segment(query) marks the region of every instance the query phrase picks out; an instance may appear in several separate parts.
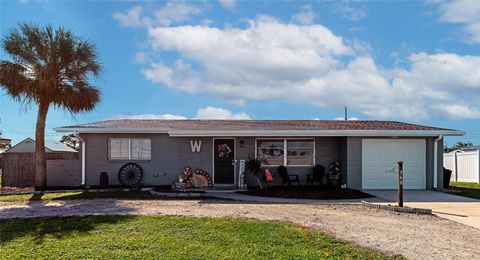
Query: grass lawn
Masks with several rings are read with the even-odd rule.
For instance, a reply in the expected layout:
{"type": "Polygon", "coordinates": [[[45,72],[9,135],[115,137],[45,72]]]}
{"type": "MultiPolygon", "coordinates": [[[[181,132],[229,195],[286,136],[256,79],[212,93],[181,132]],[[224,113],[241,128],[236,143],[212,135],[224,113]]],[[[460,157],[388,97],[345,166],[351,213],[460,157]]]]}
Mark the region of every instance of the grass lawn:
{"type": "Polygon", "coordinates": [[[268,222],[248,220],[179,217],[127,216],[89,216],[85,217],[18,219],[0,221],[0,245],[2,257],[15,259],[50,258],[77,259],[75,258],[104,259],[146,258],[151,259],[167,258],[198,259],[281,258],[287,259],[298,258],[308,258],[312,259],[325,258],[343,259],[348,258],[373,259],[386,259],[393,258],[374,250],[353,245],[316,231],[308,230],[296,225],[277,222],[268,222]]]}
{"type": "Polygon", "coordinates": [[[129,191],[107,192],[87,192],[80,191],[76,192],[55,192],[51,193],[31,194],[5,195],[0,195],[0,201],[15,201],[38,200],[54,200],[77,199],[83,199],[106,198],[133,199],[158,199],[161,197],[153,195],[149,192],[137,191],[129,191]]]}
{"type": "Polygon", "coordinates": [[[480,199],[480,184],[473,183],[459,182],[450,182],[450,189],[454,190],[456,191],[451,193],[454,194],[462,196],[478,199],[480,199]]]}

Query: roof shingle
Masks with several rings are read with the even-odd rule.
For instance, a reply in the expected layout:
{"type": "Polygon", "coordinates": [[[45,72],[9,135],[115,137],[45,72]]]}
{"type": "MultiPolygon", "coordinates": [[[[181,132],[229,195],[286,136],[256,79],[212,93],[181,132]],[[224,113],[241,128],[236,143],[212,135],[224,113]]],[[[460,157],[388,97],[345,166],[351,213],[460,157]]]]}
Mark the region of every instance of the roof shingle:
{"type": "Polygon", "coordinates": [[[160,129],[168,131],[183,130],[204,130],[266,130],[402,130],[425,131],[456,131],[451,129],[433,127],[393,121],[355,120],[356,121],[330,120],[192,120],[176,120],[154,119],[122,119],[118,120],[109,120],[83,124],[61,127],[63,129],[101,128],[130,129],[160,129]]]}

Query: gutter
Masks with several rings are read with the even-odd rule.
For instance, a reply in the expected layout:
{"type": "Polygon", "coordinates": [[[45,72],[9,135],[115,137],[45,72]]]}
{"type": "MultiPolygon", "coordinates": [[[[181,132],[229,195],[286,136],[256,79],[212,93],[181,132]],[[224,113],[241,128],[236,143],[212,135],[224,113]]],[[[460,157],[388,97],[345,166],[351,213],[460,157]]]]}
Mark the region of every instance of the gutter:
{"type": "Polygon", "coordinates": [[[81,144],[81,184],[83,186],[85,186],[86,180],[86,159],[85,161],[86,150],[85,152],[86,143],[84,139],[80,137],[78,131],[76,131],[75,130],[74,135],[80,140],[81,144]]]}
{"type": "Polygon", "coordinates": [[[438,176],[439,178],[438,171],[438,142],[443,139],[443,135],[439,135],[434,141],[434,182],[433,187],[434,189],[438,189],[438,176]]]}

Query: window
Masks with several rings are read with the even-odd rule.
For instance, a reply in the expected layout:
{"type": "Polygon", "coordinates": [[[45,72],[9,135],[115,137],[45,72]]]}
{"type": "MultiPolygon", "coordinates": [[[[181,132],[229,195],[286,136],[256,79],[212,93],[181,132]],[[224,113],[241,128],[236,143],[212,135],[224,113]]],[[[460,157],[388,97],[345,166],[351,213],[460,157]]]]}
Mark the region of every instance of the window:
{"type": "Polygon", "coordinates": [[[262,165],[292,165],[301,166],[314,165],[314,139],[274,139],[270,140],[266,139],[258,139],[256,142],[257,149],[256,147],[257,156],[260,160],[262,165]]]}
{"type": "Polygon", "coordinates": [[[314,144],[313,140],[287,140],[287,165],[314,165],[314,144]]]}
{"type": "Polygon", "coordinates": [[[151,139],[129,138],[109,138],[109,160],[151,160],[151,139]]]}
{"type": "Polygon", "coordinates": [[[283,165],[284,161],[284,140],[257,140],[257,156],[260,160],[262,165],[283,165]]]}

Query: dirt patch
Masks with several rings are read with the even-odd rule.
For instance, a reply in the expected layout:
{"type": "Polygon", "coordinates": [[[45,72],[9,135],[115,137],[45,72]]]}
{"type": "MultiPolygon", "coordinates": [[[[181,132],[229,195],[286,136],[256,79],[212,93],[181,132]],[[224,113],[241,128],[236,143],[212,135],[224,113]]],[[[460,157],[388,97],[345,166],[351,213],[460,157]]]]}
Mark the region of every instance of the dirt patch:
{"type": "Polygon", "coordinates": [[[86,215],[103,214],[180,215],[203,217],[223,217],[250,218],[271,221],[289,221],[310,228],[321,230],[334,236],[356,244],[380,250],[392,254],[399,254],[414,259],[479,259],[480,233],[477,229],[433,216],[423,215],[401,214],[365,208],[359,205],[341,205],[267,204],[244,203],[229,201],[205,200],[187,201],[133,200],[95,199],[96,200],[36,201],[19,203],[10,202],[0,203],[0,218],[86,215]]]}
{"type": "Polygon", "coordinates": [[[362,198],[368,198],[373,196],[362,192],[357,190],[349,189],[344,189],[327,187],[305,186],[296,186],[292,187],[271,187],[265,190],[257,188],[251,188],[247,191],[238,192],[247,195],[261,196],[266,197],[286,198],[297,199],[309,199],[332,200],[357,199],[362,198]]]}
{"type": "Polygon", "coordinates": [[[32,187],[27,187],[23,188],[17,187],[0,187],[0,195],[18,194],[21,194],[32,193],[36,190],[32,187]]]}

